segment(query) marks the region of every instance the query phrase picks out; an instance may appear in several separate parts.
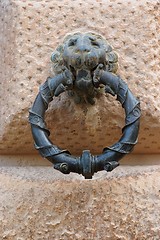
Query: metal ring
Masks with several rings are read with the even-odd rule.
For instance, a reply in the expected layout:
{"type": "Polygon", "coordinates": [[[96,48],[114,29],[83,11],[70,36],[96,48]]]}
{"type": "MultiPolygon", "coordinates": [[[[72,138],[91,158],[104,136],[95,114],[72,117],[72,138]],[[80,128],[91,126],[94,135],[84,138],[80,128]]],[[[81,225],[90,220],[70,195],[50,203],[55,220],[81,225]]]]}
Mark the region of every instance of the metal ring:
{"type": "Polygon", "coordinates": [[[103,71],[100,76],[98,80],[93,81],[93,85],[97,88],[101,84],[105,85],[106,92],[112,95],[116,95],[118,100],[121,104],[125,111],[125,125],[122,131],[122,135],[118,142],[109,147],[104,148],[102,154],[94,156],[90,154],[89,150],[85,150],[80,157],[76,157],[72,156],[68,150],[63,150],[58,147],[52,143],[49,139],[49,132],[45,125],[44,116],[49,104],[53,99],[53,97],[58,95],[65,91],[70,87],[71,83],[68,79],[68,77],[65,72],[58,75],[53,78],[48,78],[44,84],[40,88],[39,93],[36,98],[32,107],[29,112],[29,121],[31,125],[32,133],[35,143],[36,148],[42,156],[46,158],[54,164],[54,168],[60,171],[65,174],[67,174],[71,172],[75,172],[82,175],[88,179],[92,178],[94,173],[103,170],[110,171],[119,165],[119,160],[128,153],[132,151],[134,146],[137,142],[137,140],[139,129],[140,117],[141,113],[139,100],[135,97],[129,89],[126,83],[119,77],[107,71],[103,71]]]}

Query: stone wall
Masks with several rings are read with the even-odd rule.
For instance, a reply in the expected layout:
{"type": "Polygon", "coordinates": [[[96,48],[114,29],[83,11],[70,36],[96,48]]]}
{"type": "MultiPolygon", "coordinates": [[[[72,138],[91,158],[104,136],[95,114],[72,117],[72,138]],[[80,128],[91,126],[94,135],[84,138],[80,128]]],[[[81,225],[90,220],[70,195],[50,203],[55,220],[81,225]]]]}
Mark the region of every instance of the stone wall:
{"type": "MultiPolygon", "coordinates": [[[[160,240],[160,228],[159,224],[160,208],[160,168],[152,165],[160,162],[160,143],[159,139],[160,125],[160,103],[159,92],[160,60],[159,56],[160,46],[159,40],[160,8],[159,0],[96,0],[77,1],[65,0],[61,1],[51,0],[0,0],[0,72],[1,76],[0,87],[0,200],[0,239],[15,240],[24,240],[28,239],[41,240],[77,240],[139,240],[160,240]],[[48,162],[36,155],[28,121],[28,112],[38,92],[39,85],[44,82],[49,75],[53,74],[50,59],[52,53],[67,33],[77,31],[94,31],[103,35],[115,49],[119,56],[119,67],[118,74],[125,80],[132,91],[140,100],[142,112],[139,142],[135,148],[134,154],[126,158],[130,167],[123,166],[116,169],[111,173],[102,172],[95,175],[94,180],[85,180],[80,176],[73,174],[65,176],[55,171],[48,162]],[[140,164],[144,166],[130,166],[140,164]],[[152,166],[146,166],[149,162],[152,166]],[[37,165],[47,165],[42,167],[37,165]]],[[[112,96],[104,95],[97,99],[95,106],[85,105],[77,105],[69,98],[67,94],[63,93],[52,102],[46,116],[47,125],[51,132],[51,139],[61,148],[69,149],[72,154],[79,155],[83,149],[90,149],[93,154],[100,153],[104,147],[117,141],[121,135],[121,130],[124,125],[124,114],[122,108],[112,96]]]]}
{"type": "Polygon", "coordinates": [[[80,176],[72,174],[65,177],[60,173],[53,171],[52,168],[45,168],[21,167],[21,170],[17,167],[7,168],[1,167],[0,174],[0,195],[1,207],[0,216],[1,222],[0,227],[1,239],[14,240],[26,240],[30,239],[39,240],[98,240],[147,240],[151,239],[156,240],[160,240],[160,229],[159,225],[160,219],[160,177],[160,167],[120,167],[111,173],[98,174],[93,180],[83,180],[80,176]]]}

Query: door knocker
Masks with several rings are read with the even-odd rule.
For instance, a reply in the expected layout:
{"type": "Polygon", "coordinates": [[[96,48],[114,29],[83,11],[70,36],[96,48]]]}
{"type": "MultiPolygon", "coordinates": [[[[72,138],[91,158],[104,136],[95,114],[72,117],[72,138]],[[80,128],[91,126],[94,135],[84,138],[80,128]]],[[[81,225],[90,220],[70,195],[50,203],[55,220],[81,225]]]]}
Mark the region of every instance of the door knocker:
{"type": "Polygon", "coordinates": [[[51,56],[55,73],[55,77],[49,77],[42,85],[32,107],[29,112],[29,120],[36,148],[40,154],[54,164],[54,168],[65,174],[69,174],[71,172],[81,174],[87,179],[91,179],[94,173],[102,170],[111,171],[119,165],[119,160],[128,153],[132,151],[137,141],[141,111],[140,108],[140,102],[132,93],[125,82],[115,74],[117,70],[118,63],[118,58],[116,54],[108,43],[101,35],[93,33],[75,33],[65,38],[63,44],[59,46],[51,56]],[[44,120],[46,111],[50,102],[52,101],[54,97],[59,96],[62,92],[67,91],[69,96],[73,98],[76,103],[89,104],[94,104],[96,96],[102,84],[104,86],[105,92],[117,97],[117,99],[121,104],[125,111],[125,125],[122,130],[122,135],[118,142],[109,147],[104,148],[102,154],[95,156],[91,154],[89,150],[84,150],[81,156],[79,157],[72,156],[68,150],[63,150],[52,143],[49,139],[49,131],[46,126],[44,120]]]}

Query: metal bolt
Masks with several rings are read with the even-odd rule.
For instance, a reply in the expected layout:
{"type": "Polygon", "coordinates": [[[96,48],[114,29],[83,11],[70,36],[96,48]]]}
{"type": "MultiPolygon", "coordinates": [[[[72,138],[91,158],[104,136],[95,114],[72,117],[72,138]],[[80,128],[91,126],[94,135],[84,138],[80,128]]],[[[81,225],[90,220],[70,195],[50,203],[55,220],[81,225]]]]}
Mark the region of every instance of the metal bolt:
{"type": "Polygon", "coordinates": [[[60,166],[60,171],[64,173],[68,173],[68,164],[66,163],[62,163],[60,166]]]}

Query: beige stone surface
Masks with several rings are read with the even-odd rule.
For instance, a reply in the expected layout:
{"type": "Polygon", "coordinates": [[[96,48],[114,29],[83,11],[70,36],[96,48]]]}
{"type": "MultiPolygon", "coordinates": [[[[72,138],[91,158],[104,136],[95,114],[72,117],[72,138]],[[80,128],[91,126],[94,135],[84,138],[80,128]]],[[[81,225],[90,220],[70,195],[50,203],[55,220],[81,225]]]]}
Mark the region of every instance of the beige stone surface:
{"type": "MultiPolygon", "coordinates": [[[[50,56],[54,49],[62,40],[67,33],[75,31],[95,31],[101,33],[113,46],[119,55],[119,74],[128,84],[133,93],[140,98],[142,111],[141,127],[139,143],[135,149],[135,153],[160,153],[160,147],[159,135],[160,129],[160,102],[159,93],[160,87],[159,83],[160,69],[159,53],[160,49],[159,38],[160,9],[159,0],[133,0],[98,1],[92,0],[80,1],[71,1],[65,0],[61,1],[45,0],[39,1],[31,0],[2,0],[0,3],[0,27],[1,31],[0,38],[0,69],[1,77],[0,108],[1,112],[0,116],[0,130],[1,134],[0,149],[0,154],[11,154],[34,153],[33,143],[29,125],[27,122],[28,110],[33,102],[38,91],[39,85],[44,82],[51,72],[50,56]]],[[[111,96],[103,96],[98,100],[96,106],[77,106],[68,97],[65,93],[52,102],[48,115],[47,122],[52,134],[51,139],[59,146],[63,148],[67,148],[74,154],[80,154],[83,149],[90,149],[92,153],[100,153],[105,145],[109,145],[117,141],[121,134],[121,129],[124,124],[124,118],[121,107],[111,96]]]]}
{"type": "Polygon", "coordinates": [[[50,168],[34,167],[0,167],[0,222],[0,233],[1,239],[12,240],[24,240],[28,239],[41,240],[116,240],[160,240],[160,166],[144,166],[142,167],[120,167],[116,169],[111,173],[102,172],[97,174],[93,180],[85,180],[80,176],[72,174],[66,177],[50,168]]]}

